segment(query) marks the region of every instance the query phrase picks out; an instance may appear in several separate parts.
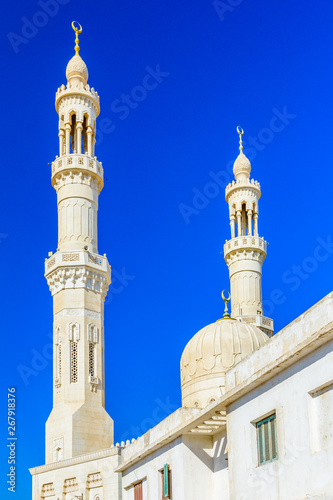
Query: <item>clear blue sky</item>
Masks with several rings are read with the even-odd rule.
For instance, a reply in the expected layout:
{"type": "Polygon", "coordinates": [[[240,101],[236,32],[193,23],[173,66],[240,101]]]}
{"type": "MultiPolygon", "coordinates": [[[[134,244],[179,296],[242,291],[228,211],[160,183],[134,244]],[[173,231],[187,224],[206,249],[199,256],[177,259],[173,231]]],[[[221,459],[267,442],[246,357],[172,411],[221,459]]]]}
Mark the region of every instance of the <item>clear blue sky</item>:
{"type": "Polygon", "coordinates": [[[43,275],[44,258],[57,247],[56,195],[50,183],[50,163],[58,153],[57,116],[54,107],[55,91],[65,81],[65,66],[74,53],[74,34],[70,25],[75,18],[83,27],[80,52],[89,69],[89,82],[101,95],[97,156],[103,163],[107,180],[100,198],[99,223],[99,252],[107,254],[114,271],[114,281],[105,306],[106,408],[115,421],[115,441],[138,436],[181,404],[179,364],[184,346],[198,330],[222,316],[221,290],[229,287],[227,267],[220,252],[229,234],[228,208],[224,198],[224,183],[231,181],[230,164],[238,154],[237,124],[243,127],[254,178],[262,184],[258,232],[270,243],[263,269],[263,292],[266,314],[274,318],[277,332],[332,290],[333,267],[332,166],[330,146],[332,139],[333,2],[228,0],[216,6],[209,0],[101,1],[53,0],[49,3],[19,0],[3,4],[1,20],[2,60],[2,153],[0,246],[2,287],[1,310],[3,343],[1,389],[1,498],[12,498],[3,481],[8,471],[6,441],[7,434],[6,415],[7,387],[17,387],[18,478],[16,500],[24,500],[31,497],[31,481],[28,467],[44,464],[44,425],[52,406],[52,366],[49,347],[52,328],[52,299],[43,275]],[[157,88],[142,91],[146,74],[159,71],[157,88]],[[27,368],[35,371],[24,379],[19,371],[27,368]],[[130,104],[119,103],[125,94],[131,96],[130,104]]]}

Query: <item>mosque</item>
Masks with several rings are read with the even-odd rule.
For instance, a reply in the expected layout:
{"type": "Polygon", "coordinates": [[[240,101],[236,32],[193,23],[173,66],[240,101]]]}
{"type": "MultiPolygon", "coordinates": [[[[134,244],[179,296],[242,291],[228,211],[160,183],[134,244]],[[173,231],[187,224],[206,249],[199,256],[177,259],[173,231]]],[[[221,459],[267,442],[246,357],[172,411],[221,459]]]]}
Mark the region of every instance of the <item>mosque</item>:
{"type": "Polygon", "coordinates": [[[259,214],[260,184],[251,178],[251,163],[243,153],[242,139],[243,131],[239,127],[240,151],[233,168],[235,178],[226,188],[226,200],[229,206],[231,237],[224,245],[224,258],[229,269],[231,293],[223,292],[225,310],[222,318],[198,331],[185,347],[181,360],[182,406],[138,439],[115,445],[113,439],[113,421],[104,408],[104,302],[111,279],[111,269],[106,256],[98,253],[97,230],[98,197],[103,187],[103,167],[95,155],[96,120],[100,112],[99,95],[88,83],[88,69],[79,54],[80,25],[72,23],[76,34],[75,53],[66,68],[67,84],[60,87],[56,94],[56,110],[59,116],[59,154],[52,163],[51,183],[57,194],[58,218],[58,249],[45,260],[45,275],[53,298],[54,320],[53,407],[46,424],[45,464],[31,469],[34,500],[252,500],[265,499],[274,500],[333,499],[333,291],[275,335],[273,320],[264,316],[262,304],[262,266],[266,257],[267,243],[259,234],[259,214]]]}

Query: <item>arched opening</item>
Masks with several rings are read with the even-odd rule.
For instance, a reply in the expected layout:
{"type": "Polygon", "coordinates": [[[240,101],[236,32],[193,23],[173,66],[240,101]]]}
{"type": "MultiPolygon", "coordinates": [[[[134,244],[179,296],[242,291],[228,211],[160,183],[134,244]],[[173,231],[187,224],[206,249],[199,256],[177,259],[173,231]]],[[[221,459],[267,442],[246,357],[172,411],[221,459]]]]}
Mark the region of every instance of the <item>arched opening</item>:
{"type": "Polygon", "coordinates": [[[64,116],[63,114],[59,116],[59,156],[61,156],[66,152],[65,131],[64,116]]]}
{"type": "Polygon", "coordinates": [[[78,381],[78,348],[77,343],[76,341],[72,341],[71,343],[70,341],[70,349],[71,369],[71,383],[77,383],[78,381]]]}
{"type": "Polygon", "coordinates": [[[236,212],[236,208],[235,204],[233,204],[230,211],[230,218],[231,234],[231,238],[234,238],[235,236],[235,226],[236,212]]]}
{"type": "Polygon", "coordinates": [[[76,115],[74,112],[71,116],[71,120],[70,122],[71,128],[70,133],[71,151],[69,152],[73,153],[76,153],[77,149],[76,142],[76,115]]]}
{"type": "Polygon", "coordinates": [[[88,117],[85,113],[84,115],[83,123],[82,136],[82,150],[84,154],[88,152],[87,132],[88,121],[88,117]]]}
{"type": "Polygon", "coordinates": [[[241,235],[243,236],[247,235],[248,231],[247,229],[248,227],[247,215],[246,204],[244,203],[242,204],[241,219],[241,235]]]}
{"type": "Polygon", "coordinates": [[[92,377],[96,376],[95,375],[95,345],[94,343],[90,341],[89,344],[89,375],[92,377]]]}
{"type": "Polygon", "coordinates": [[[255,201],[253,204],[253,214],[252,218],[253,222],[253,234],[254,236],[258,236],[258,211],[255,201]]]}

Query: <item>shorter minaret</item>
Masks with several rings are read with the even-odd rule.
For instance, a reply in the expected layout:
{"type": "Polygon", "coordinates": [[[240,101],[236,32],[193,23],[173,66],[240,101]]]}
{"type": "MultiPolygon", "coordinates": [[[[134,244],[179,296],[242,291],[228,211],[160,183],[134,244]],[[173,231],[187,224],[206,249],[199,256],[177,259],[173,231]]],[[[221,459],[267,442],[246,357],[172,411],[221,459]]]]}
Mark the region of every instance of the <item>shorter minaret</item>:
{"type": "Polygon", "coordinates": [[[229,206],[231,233],[231,239],[224,244],[224,257],[229,269],[231,292],[231,316],[241,321],[255,325],[268,334],[273,334],[273,320],[263,316],[262,293],[262,265],[266,257],[267,242],[259,236],[258,227],[258,202],[261,195],[260,184],[252,179],[250,181],[251,163],[243,152],[243,145],[242,141],[243,129],[236,127],[240,137],[240,152],[234,164],[233,169],[235,179],[226,188],[226,200],[229,206]]]}

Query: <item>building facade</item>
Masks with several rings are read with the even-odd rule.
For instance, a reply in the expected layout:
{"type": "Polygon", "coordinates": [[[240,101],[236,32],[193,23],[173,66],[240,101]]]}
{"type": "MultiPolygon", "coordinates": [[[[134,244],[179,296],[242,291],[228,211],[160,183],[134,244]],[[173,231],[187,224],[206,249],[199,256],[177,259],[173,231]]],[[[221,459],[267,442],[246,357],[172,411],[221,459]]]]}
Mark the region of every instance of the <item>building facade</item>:
{"type": "Polygon", "coordinates": [[[99,96],[88,84],[88,69],[79,55],[78,37],[81,27],[73,25],[76,32],[76,52],[66,68],[67,85],[59,88],[56,95],[56,109],[59,115],[59,155],[52,164],[52,184],[57,193],[58,213],[58,249],[45,261],[45,275],[53,297],[54,311],[54,335],[53,408],[46,425],[46,464],[30,469],[33,480],[33,500],[168,500],[252,500],[262,498],[274,500],[333,499],[333,292],[273,336],[273,320],[264,316],[262,305],[262,266],[266,256],[266,242],[259,234],[259,212],[260,184],[251,178],[251,164],[243,153],[242,132],[239,128],[240,152],[234,164],[235,180],[226,187],[226,200],[229,206],[231,239],[225,243],[224,256],[229,269],[231,296],[224,292],[225,310],[223,317],[197,332],[188,342],[181,359],[182,406],[138,439],[115,445],[113,441],[113,421],[104,409],[104,301],[111,278],[111,270],[106,257],[98,254],[97,235],[98,196],[103,186],[103,167],[95,155],[96,120],[99,113],[99,96]],[[227,310],[231,298],[231,317],[227,310]]]}

